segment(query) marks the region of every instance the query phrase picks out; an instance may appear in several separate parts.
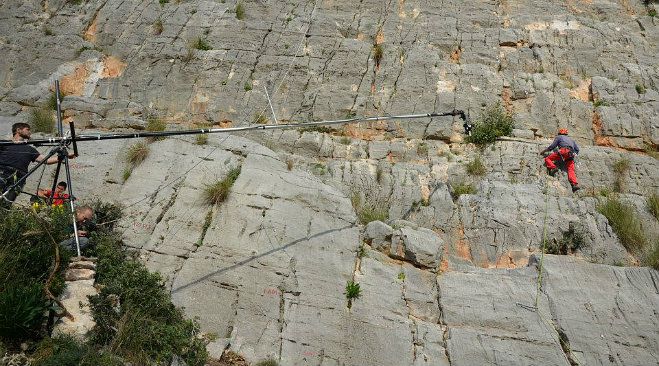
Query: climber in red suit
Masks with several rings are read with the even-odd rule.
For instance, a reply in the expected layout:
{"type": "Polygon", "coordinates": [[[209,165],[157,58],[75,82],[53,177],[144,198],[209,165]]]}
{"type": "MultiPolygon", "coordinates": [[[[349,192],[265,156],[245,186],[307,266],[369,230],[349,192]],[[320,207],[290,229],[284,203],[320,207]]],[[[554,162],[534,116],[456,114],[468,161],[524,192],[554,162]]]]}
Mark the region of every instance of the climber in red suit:
{"type": "Polygon", "coordinates": [[[541,155],[549,151],[554,151],[544,159],[549,174],[553,176],[558,170],[554,162],[560,159],[565,163],[568,175],[568,179],[572,187],[572,191],[575,192],[580,189],[575,171],[575,164],[574,159],[579,152],[579,147],[573,139],[567,136],[568,134],[568,129],[562,128],[550,146],[540,152],[541,155]]]}

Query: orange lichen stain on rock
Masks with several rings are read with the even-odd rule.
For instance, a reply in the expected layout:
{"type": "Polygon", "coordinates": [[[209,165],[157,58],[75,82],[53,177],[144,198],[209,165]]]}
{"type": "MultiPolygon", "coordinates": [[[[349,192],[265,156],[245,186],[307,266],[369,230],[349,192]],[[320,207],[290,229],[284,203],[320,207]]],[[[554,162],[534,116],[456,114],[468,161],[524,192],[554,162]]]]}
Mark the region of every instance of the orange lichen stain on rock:
{"type": "Polygon", "coordinates": [[[82,95],[85,83],[90,73],[86,64],[78,65],[72,73],[61,77],[60,84],[61,91],[66,95],[82,95]]]}
{"type": "Polygon", "coordinates": [[[581,81],[578,87],[570,91],[570,96],[576,99],[586,102],[591,101],[592,96],[591,91],[591,79],[590,78],[581,81]]]}
{"type": "Polygon", "coordinates": [[[105,56],[102,61],[103,65],[103,69],[101,74],[101,78],[116,78],[122,75],[127,65],[127,64],[122,61],[116,57],[112,56],[105,56]]]}
{"type": "Polygon", "coordinates": [[[226,120],[226,119],[221,121],[217,124],[222,128],[229,128],[233,126],[233,122],[230,120],[226,120]]]}
{"type": "Polygon", "coordinates": [[[592,120],[592,128],[594,135],[594,144],[598,146],[617,147],[617,145],[609,137],[603,136],[602,131],[602,124],[601,117],[598,112],[594,112],[592,120]]]}
{"type": "Polygon", "coordinates": [[[190,108],[191,112],[197,114],[201,114],[206,113],[208,105],[209,100],[208,96],[207,96],[203,94],[195,94],[195,95],[190,102],[190,108]]]}
{"type": "Polygon", "coordinates": [[[465,238],[465,234],[463,225],[458,230],[458,241],[456,245],[456,253],[458,257],[462,258],[471,262],[474,260],[471,254],[471,249],[465,238]]]}
{"type": "Polygon", "coordinates": [[[489,268],[508,268],[510,269],[515,268],[524,267],[528,265],[528,259],[531,253],[527,250],[513,250],[505,253],[498,257],[497,262],[489,268]]]}
{"type": "Polygon", "coordinates": [[[367,127],[363,128],[358,124],[350,124],[343,127],[342,135],[347,136],[358,139],[369,141],[373,140],[374,138],[383,134],[383,132],[379,130],[367,127]]]}
{"type": "Polygon", "coordinates": [[[461,46],[457,46],[452,52],[450,56],[450,59],[452,63],[458,64],[460,63],[461,53],[462,55],[462,50],[461,46]]]}
{"type": "Polygon", "coordinates": [[[87,29],[86,29],[84,33],[83,38],[87,41],[94,43],[96,42],[97,24],[97,19],[96,15],[87,29]]]}

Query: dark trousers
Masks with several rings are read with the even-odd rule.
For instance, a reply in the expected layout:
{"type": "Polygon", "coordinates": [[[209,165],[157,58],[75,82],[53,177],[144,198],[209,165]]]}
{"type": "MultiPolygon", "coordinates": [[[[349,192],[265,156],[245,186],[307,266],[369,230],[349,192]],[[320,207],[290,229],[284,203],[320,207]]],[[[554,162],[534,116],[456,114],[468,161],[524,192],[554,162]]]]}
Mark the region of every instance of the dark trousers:
{"type": "MultiPolygon", "coordinates": [[[[0,167],[0,195],[4,194],[6,190],[14,184],[22,175],[15,170],[8,168],[0,167]]],[[[10,208],[17,196],[23,188],[25,181],[23,181],[20,185],[9,191],[4,197],[4,199],[0,197],[0,207],[10,208]]]]}

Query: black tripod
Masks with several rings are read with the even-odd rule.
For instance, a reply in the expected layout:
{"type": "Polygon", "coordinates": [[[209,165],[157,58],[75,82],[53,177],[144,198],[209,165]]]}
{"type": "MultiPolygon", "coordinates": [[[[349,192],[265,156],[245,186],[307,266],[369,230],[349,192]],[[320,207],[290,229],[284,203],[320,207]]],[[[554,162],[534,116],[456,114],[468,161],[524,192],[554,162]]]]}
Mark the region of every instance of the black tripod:
{"type": "MultiPolygon", "coordinates": [[[[73,216],[73,225],[75,241],[76,241],[77,255],[81,256],[77,225],[76,214],[71,176],[69,164],[68,147],[71,144],[73,148],[74,155],[78,157],[78,151],[75,136],[74,122],[70,122],[70,139],[60,138],[55,146],[46,154],[44,158],[33,167],[24,175],[18,179],[11,185],[6,188],[1,197],[2,201],[7,202],[10,206],[13,201],[7,198],[12,191],[20,191],[26,179],[39,169],[42,166],[47,163],[49,159],[57,154],[58,160],[52,187],[51,195],[54,195],[62,165],[64,165],[67,185],[70,197],[69,201],[71,212],[73,216]]],[[[63,127],[61,117],[61,111],[59,81],[56,81],[55,87],[57,104],[57,125],[59,137],[63,137],[63,127]]]]}

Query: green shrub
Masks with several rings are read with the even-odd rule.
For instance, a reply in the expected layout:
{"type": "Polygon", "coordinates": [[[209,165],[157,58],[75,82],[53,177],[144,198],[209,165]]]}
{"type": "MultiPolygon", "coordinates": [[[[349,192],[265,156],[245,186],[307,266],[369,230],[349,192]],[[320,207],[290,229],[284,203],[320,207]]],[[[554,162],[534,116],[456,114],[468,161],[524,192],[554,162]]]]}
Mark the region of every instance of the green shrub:
{"type": "Polygon", "coordinates": [[[50,108],[43,107],[45,108],[41,108],[33,110],[28,121],[33,132],[53,133],[55,129],[55,118],[54,114],[50,108]]]}
{"type": "Polygon", "coordinates": [[[514,123],[513,118],[503,109],[502,105],[498,103],[493,106],[485,110],[481,115],[478,121],[475,122],[471,136],[467,136],[466,141],[479,145],[484,145],[495,142],[498,137],[503,136],[508,136],[511,134],[514,127],[514,123]]]}
{"type": "MultiPolygon", "coordinates": [[[[166,127],[166,123],[161,119],[160,118],[150,117],[147,121],[146,130],[152,132],[158,132],[165,131],[166,127]]],[[[158,141],[166,139],[163,135],[158,137],[152,137],[148,138],[148,141],[158,141]]]]}
{"type": "Polygon", "coordinates": [[[652,194],[651,196],[647,198],[647,207],[649,212],[658,220],[659,220],[659,195],[657,194],[652,194]]]}
{"type": "Polygon", "coordinates": [[[626,176],[630,168],[630,160],[624,158],[614,163],[613,167],[614,177],[614,190],[617,192],[622,192],[625,190],[626,182],[626,176]]]}
{"type": "Polygon", "coordinates": [[[456,198],[464,194],[475,194],[476,190],[473,185],[464,183],[459,183],[453,187],[452,193],[454,198],[456,198]]]}
{"type": "Polygon", "coordinates": [[[252,82],[251,81],[247,81],[246,83],[245,81],[244,88],[245,92],[251,91],[253,88],[252,82]]]}
{"type": "Polygon", "coordinates": [[[428,152],[428,147],[426,143],[425,142],[421,142],[417,147],[417,155],[419,155],[421,157],[427,156],[428,152]]]}
{"type": "MultiPolygon", "coordinates": [[[[132,167],[138,166],[140,164],[148,157],[149,151],[149,146],[144,142],[139,142],[129,147],[127,151],[126,162],[132,167]]],[[[127,175],[130,176],[130,174],[127,175]]]]}
{"type": "MultiPolygon", "coordinates": [[[[47,206],[38,213],[25,209],[0,210],[0,264],[0,292],[13,287],[18,283],[44,283],[52,269],[55,258],[55,246],[53,242],[58,243],[69,236],[69,225],[71,221],[71,214],[61,206],[53,207],[47,206]]],[[[61,264],[54,280],[51,284],[50,289],[56,296],[64,289],[63,266],[61,264]]],[[[61,262],[65,264],[71,254],[64,250],[59,250],[61,262]]]]}
{"type": "Polygon", "coordinates": [[[279,364],[276,360],[272,359],[267,359],[269,360],[264,360],[259,362],[254,365],[256,366],[279,366],[279,364]]]}
{"type": "Polygon", "coordinates": [[[204,199],[208,204],[212,205],[216,205],[221,203],[225,201],[228,196],[230,192],[231,188],[238,177],[242,168],[236,167],[229,171],[226,177],[212,184],[208,185],[204,188],[204,199]]]}
{"type": "Polygon", "coordinates": [[[655,9],[649,9],[648,11],[648,15],[651,17],[656,17],[657,15],[657,10],[655,9]]]}
{"type": "Polygon", "coordinates": [[[636,90],[638,94],[644,94],[646,92],[646,88],[642,85],[640,84],[636,84],[635,86],[635,90],[636,90]]]}
{"type": "Polygon", "coordinates": [[[574,223],[571,222],[567,231],[563,232],[562,237],[559,241],[555,239],[547,245],[546,252],[547,254],[566,255],[571,254],[583,247],[584,243],[584,236],[582,230],[575,227],[574,223]]]}
{"type": "Polygon", "coordinates": [[[361,291],[360,286],[359,284],[354,282],[355,281],[348,281],[346,285],[346,290],[345,288],[346,294],[346,298],[349,299],[353,299],[357,298],[361,295],[361,291]]]}
{"type": "Polygon", "coordinates": [[[376,66],[379,66],[382,60],[383,56],[383,48],[380,44],[376,44],[373,48],[373,55],[376,66]]]}
{"type": "Polygon", "coordinates": [[[195,140],[195,144],[200,145],[206,145],[208,142],[208,134],[200,134],[196,136],[195,140]]]}
{"type": "Polygon", "coordinates": [[[209,44],[207,40],[201,37],[198,37],[194,42],[193,40],[192,46],[193,48],[204,51],[211,50],[212,50],[212,46],[209,44]]]}
{"type": "Polygon", "coordinates": [[[145,365],[167,361],[174,355],[180,356],[189,366],[202,366],[205,362],[207,355],[203,341],[197,337],[199,330],[196,323],[183,317],[183,313],[170,302],[170,297],[159,274],[149,272],[144,265],[136,260],[126,258],[126,254],[122,249],[118,233],[98,238],[97,243],[98,258],[97,267],[97,283],[103,286],[99,294],[89,299],[96,326],[90,333],[90,341],[97,346],[104,346],[127,361],[141,365],[145,365]]]}
{"type": "Polygon", "coordinates": [[[596,108],[600,106],[608,106],[608,103],[605,101],[601,99],[600,99],[593,101],[593,106],[596,108]]]}
{"type": "Polygon", "coordinates": [[[265,115],[257,113],[254,117],[254,124],[267,124],[269,121],[267,117],[265,115]]]}
{"type": "Polygon", "coordinates": [[[465,164],[465,167],[468,174],[475,176],[481,176],[485,175],[486,172],[485,167],[482,162],[480,158],[480,156],[476,156],[472,162],[465,164]]]}
{"type": "Polygon", "coordinates": [[[363,177],[360,181],[353,183],[350,188],[351,192],[351,202],[358,218],[359,222],[365,225],[373,221],[386,221],[389,217],[389,211],[390,207],[389,196],[380,184],[375,180],[369,177],[363,177]]]}
{"type": "MultiPolygon", "coordinates": [[[[57,110],[57,100],[56,93],[54,92],[52,92],[46,104],[46,107],[52,110],[57,110]]],[[[62,102],[65,95],[62,93],[60,93],[60,103],[62,102]]]]}
{"type": "Polygon", "coordinates": [[[344,136],[339,139],[339,143],[345,145],[350,145],[352,141],[351,140],[349,137],[345,136],[344,136]]]}
{"type": "Polygon", "coordinates": [[[648,256],[644,262],[644,264],[655,269],[659,271],[659,242],[655,243],[655,244],[653,249],[648,256]]]}
{"type": "Polygon", "coordinates": [[[49,303],[46,299],[42,283],[35,282],[24,284],[26,282],[21,281],[6,287],[0,293],[0,337],[5,339],[14,338],[21,339],[33,335],[39,331],[42,324],[45,319],[44,314],[48,308],[49,303]]]}
{"type": "Polygon", "coordinates": [[[597,208],[598,212],[605,216],[608,219],[609,223],[620,240],[621,244],[630,252],[637,252],[647,246],[647,240],[645,236],[639,220],[633,207],[620,201],[616,198],[607,198],[606,203],[600,204],[597,208]]]}
{"type": "Polygon", "coordinates": [[[311,132],[328,133],[332,133],[337,131],[337,130],[330,127],[324,126],[319,126],[312,126],[299,128],[299,132],[311,132]]]}
{"type": "Polygon", "coordinates": [[[153,31],[155,35],[161,35],[164,30],[164,28],[162,20],[159,17],[153,24],[153,31]]]}
{"type": "Polygon", "coordinates": [[[243,4],[239,2],[236,6],[235,9],[236,19],[241,20],[243,20],[245,16],[245,10],[243,4]]]}

